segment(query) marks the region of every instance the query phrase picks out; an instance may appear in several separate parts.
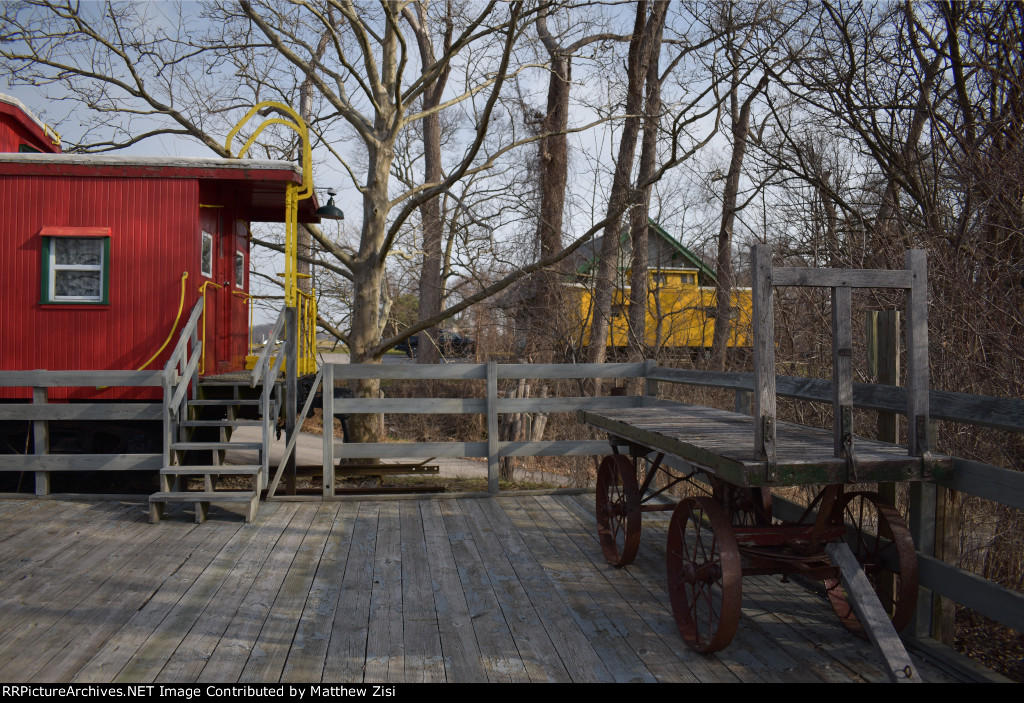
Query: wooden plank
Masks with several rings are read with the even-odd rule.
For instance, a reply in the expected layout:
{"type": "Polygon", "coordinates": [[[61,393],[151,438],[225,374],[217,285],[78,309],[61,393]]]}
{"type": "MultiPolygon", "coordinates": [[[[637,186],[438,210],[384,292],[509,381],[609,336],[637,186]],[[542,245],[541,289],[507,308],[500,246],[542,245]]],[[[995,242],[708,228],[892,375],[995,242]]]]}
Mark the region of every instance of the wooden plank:
{"type": "Polygon", "coordinates": [[[479,646],[479,660],[486,674],[487,680],[492,683],[527,682],[531,680],[524,658],[519,652],[511,630],[514,623],[506,619],[496,591],[495,575],[484,565],[479,547],[460,509],[461,501],[443,500],[438,502],[460,581],[463,585],[469,617],[479,646]]]}
{"type": "Polygon", "coordinates": [[[206,568],[211,565],[228,542],[241,528],[241,524],[233,522],[214,522],[197,529],[196,533],[203,536],[203,542],[191,551],[175,573],[164,581],[142,607],[131,612],[129,620],[109,639],[97,649],[92,657],[70,680],[75,683],[102,683],[111,681],[124,665],[193,586],[202,576],[206,568]]]}
{"type": "MultiPolygon", "coordinates": [[[[502,524],[509,526],[509,541],[517,540],[522,542],[520,558],[543,565],[543,571],[553,591],[552,596],[562,603],[573,619],[571,634],[577,631],[586,638],[587,648],[603,665],[611,679],[617,683],[654,682],[658,680],[624,639],[611,619],[618,607],[608,608],[607,604],[599,605],[594,594],[583,584],[583,577],[573,562],[564,559],[553,545],[566,540],[555,527],[546,521],[536,522],[523,503],[532,505],[532,515],[540,517],[543,513],[532,499],[500,498],[495,506],[488,505],[490,514],[497,515],[498,520],[492,519],[499,531],[502,524]],[[500,507],[502,514],[497,514],[496,507],[500,507]]],[[[573,672],[580,671],[570,664],[566,666],[573,672]]]]}
{"type": "MultiPolygon", "coordinates": [[[[22,580],[45,568],[50,559],[60,558],[63,552],[72,550],[84,544],[96,522],[110,519],[115,520],[122,519],[134,508],[109,502],[104,502],[90,505],[70,504],[60,501],[33,501],[22,512],[10,514],[5,512],[3,520],[4,538],[0,546],[0,598],[4,597],[9,588],[20,588],[22,580]]],[[[0,634],[4,631],[5,623],[0,620],[0,634]]]]}
{"type": "MultiPolygon", "coordinates": [[[[498,399],[497,374],[496,364],[492,362],[486,365],[487,434],[486,453],[488,468],[487,472],[488,480],[487,484],[489,493],[496,494],[500,489],[498,448],[499,444],[499,429],[497,403],[498,399]]],[[[468,453],[463,456],[470,456],[468,453]]]]}
{"type": "Polygon", "coordinates": [[[369,364],[333,364],[334,368],[335,378],[343,380],[374,378],[393,380],[423,380],[444,379],[448,380],[469,379],[485,379],[485,364],[401,364],[391,365],[369,364]]]}
{"type": "Polygon", "coordinates": [[[425,530],[420,513],[421,502],[404,501],[399,506],[401,533],[401,585],[404,665],[403,682],[432,683],[445,682],[445,667],[438,620],[430,578],[425,530]]]}
{"type": "Polygon", "coordinates": [[[987,617],[1002,623],[1018,631],[1024,631],[1024,594],[1006,588],[998,584],[946,563],[939,559],[918,552],[919,582],[921,586],[932,590],[987,617]]]}
{"type": "MultiPolygon", "coordinates": [[[[67,549],[25,578],[5,590],[0,600],[0,612],[4,613],[4,626],[7,631],[0,641],[0,680],[23,680],[18,672],[26,663],[24,655],[32,652],[39,638],[44,637],[53,625],[116,573],[118,569],[157,537],[141,523],[145,514],[136,508],[128,513],[128,519],[117,519],[121,513],[110,514],[107,520],[90,525],[76,536],[83,548],[67,549]],[[103,522],[115,523],[118,529],[112,533],[103,522]],[[96,535],[104,535],[107,539],[98,539],[96,535]]],[[[40,656],[47,649],[40,643],[40,656]]]]}
{"type": "MultiPolygon", "coordinates": [[[[1024,433],[1024,400],[977,395],[949,391],[929,390],[930,418],[1024,433]]],[[[659,368],[651,377],[656,380],[691,385],[748,390],[753,390],[752,374],[739,372],[708,372],[691,369],[669,369],[659,368]]],[[[906,415],[907,405],[907,388],[880,384],[854,383],[854,407],[871,410],[885,411],[906,415]]],[[[777,396],[810,401],[831,402],[831,380],[776,375],[777,396]]]]}
{"type": "Polygon", "coordinates": [[[334,620],[339,607],[348,607],[348,602],[341,603],[342,586],[353,534],[353,527],[358,511],[358,503],[345,502],[338,503],[334,521],[329,527],[325,545],[300,618],[298,622],[281,678],[282,682],[306,683],[322,680],[334,620]]]}
{"type": "MultiPolygon", "coordinates": [[[[618,656],[632,655],[641,660],[632,672],[639,679],[649,673],[662,683],[696,683],[700,680],[653,628],[648,625],[639,609],[650,600],[650,594],[639,590],[628,569],[608,569],[595,538],[593,525],[583,525],[549,497],[523,497],[514,499],[541,532],[523,531],[524,536],[536,555],[549,554],[543,546],[546,541],[555,554],[547,559],[558,558],[582,590],[581,597],[591,598],[593,611],[586,611],[599,631],[595,638],[600,642],[610,637],[621,637],[630,651],[618,656]]],[[[557,585],[564,580],[562,567],[548,570],[557,585]]],[[[609,668],[620,676],[629,674],[628,670],[620,673],[619,667],[610,663],[602,656],[609,668]]],[[[672,644],[681,644],[677,634],[671,633],[672,644]]],[[[517,512],[509,512],[509,517],[515,519],[517,512]]]]}
{"type": "Polygon", "coordinates": [[[610,447],[607,440],[579,440],[577,441],[552,441],[520,442],[502,441],[498,443],[498,457],[515,456],[602,456],[610,453],[610,447]]]}
{"type": "MultiPolygon", "coordinates": [[[[702,406],[679,404],[671,407],[652,407],[595,413],[581,412],[584,421],[637,444],[660,450],[696,464],[732,483],[739,485],[798,485],[808,483],[847,483],[853,478],[844,459],[833,457],[831,432],[785,423],[777,424],[779,455],[775,468],[775,477],[769,476],[766,462],[758,458],[747,439],[752,435],[753,417],[702,406]]],[[[928,474],[950,471],[952,464],[951,458],[931,455],[925,459],[907,456],[901,447],[865,439],[859,440],[858,471],[861,481],[918,480],[928,474]]]]}
{"type": "Polygon", "coordinates": [[[186,398],[190,384],[185,380],[194,376],[198,371],[198,366],[203,354],[202,350],[203,342],[198,342],[193,350],[193,355],[189,358],[181,376],[181,381],[173,392],[169,407],[173,410],[179,408],[186,398]]]}
{"type": "Polygon", "coordinates": [[[1024,511],[1024,472],[1007,469],[966,459],[954,458],[952,474],[938,479],[938,483],[947,488],[959,491],[997,502],[1024,511]]]}
{"type": "Polygon", "coordinates": [[[380,413],[403,414],[449,414],[482,413],[486,412],[486,400],[477,398],[340,398],[333,401],[333,411],[334,415],[345,414],[363,414],[380,413]]]}
{"type": "MultiPolygon", "coordinates": [[[[253,644],[252,651],[238,682],[277,682],[281,678],[300,619],[327,542],[323,536],[329,532],[339,509],[330,503],[322,503],[318,506],[310,505],[306,509],[315,516],[310,527],[305,533],[269,612],[268,617],[253,644]]],[[[215,675],[211,680],[217,680],[215,675]]]]}
{"type": "Polygon", "coordinates": [[[524,587],[517,576],[494,531],[474,499],[465,499],[458,502],[465,526],[477,546],[480,560],[488,575],[489,583],[515,644],[511,651],[517,652],[532,682],[569,682],[573,680],[547,630],[541,613],[536,610],[537,603],[532,603],[524,587]]]}
{"type": "Polygon", "coordinates": [[[419,505],[427,557],[426,564],[429,570],[429,581],[433,595],[433,607],[435,612],[443,659],[445,679],[450,683],[487,682],[487,677],[464,589],[474,584],[464,584],[460,578],[453,551],[445,527],[443,516],[438,501],[423,501],[419,505]]]}
{"type": "Polygon", "coordinates": [[[775,286],[780,286],[872,288],[885,288],[908,289],[913,285],[910,272],[903,270],[841,269],[799,267],[774,267],[772,273],[775,286]]]}
{"type": "MultiPolygon", "coordinates": [[[[175,679],[181,682],[237,682],[250,656],[255,656],[256,641],[266,623],[271,606],[281,587],[315,513],[314,506],[301,506],[265,561],[259,566],[260,574],[244,592],[239,602],[237,593],[227,593],[222,606],[205,618],[216,622],[203,623],[205,643],[196,638],[196,627],[183,641],[176,653],[186,652],[185,656],[177,660],[171,659],[161,673],[168,677],[176,664],[179,668],[175,679]]],[[[245,589],[242,584],[236,591],[245,589]]]]}
{"type": "Polygon", "coordinates": [[[832,388],[833,424],[833,448],[834,456],[841,457],[846,455],[845,443],[849,442],[849,450],[854,452],[853,441],[853,400],[852,385],[853,381],[852,362],[852,306],[851,289],[848,287],[832,288],[832,356],[833,378],[832,388]]]}
{"type": "Polygon", "coordinates": [[[873,645],[886,664],[886,672],[890,682],[901,683],[922,683],[896,631],[856,558],[846,543],[841,541],[827,544],[825,548],[832,563],[839,566],[841,579],[858,619],[870,638],[873,645]]]}
{"type": "MultiPolygon", "coordinates": [[[[47,421],[34,421],[32,429],[33,433],[34,455],[45,455],[49,453],[49,429],[47,421]]],[[[50,476],[48,471],[37,471],[35,475],[35,495],[47,495],[50,491],[50,476]]],[[[47,401],[47,388],[32,388],[32,399],[34,405],[45,405],[47,401]]]]}
{"type": "Polygon", "coordinates": [[[265,534],[265,538],[255,543],[223,580],[216,594],[179,644],[156,678],[159,682],[182,683],[235,680],[254,646],[254,637],[258,632],[274,595],[313,516],[311,505],[304,510],[300,507],[288,522],[265,534]],[[207,666],[211,669],[210,675],[206,675],[207,666]]]}
{"type": "Polygon", "coordinates": [[[162,454],[49,454],[40,456],[32,455],[0,455],[0,471],[100,471],[159,470],[162,465],[162,454]]]}
{"type": "MultiPolygon", "coordinates": [[[[125,683],[159,680],[161,671],[209,608],[217,609],[219,598],[228,596],[241,578],[241,574],[261,563],[294,515],[297,509],[295,505],[273,505],[274,511],[262,524],[246,523],[233,536],[212,562],[192,584],[124,663],[118,672],[106,680],[125,683]]],[[[197,633],[203,628],[200,624],[197,633]]]]}
{"type": "Polygon", "coordinates": [[[576,412],[580,410],[596,410],[641,407],[643,403],[643,396],[603,396],[599,397],[562,397],[540,398],[499,398],[498,403],[498,413],[543,412],[547,413],[558,412],[576,412]]]}
{"type": "Polygon", "coordinates": [[[334,443],[335,458],[424,458],[447,457],[487,457],[487,442],[403,442],[401,443],[334,443]]]}
{"type": "MultiPolygon", "coordinates": [[[[657,639],[678,661],[677,666],[685,669],[700,682],[736,682],[740,680],[736,673],[716,657],[705,657],[691,650],[679,635],[670,608],[666,602],[663,564],[657,571],[661,579],[656,583],[650,579],[640,578],[639,570],[634,568],[619,569],[611,568],[606,565],[596,533],[595,503],[592,496],[546,496],[535,498],[545,510],[608,581],[619,595],[622,602],[634,610],[643,627],[655,635],[657,639]]],[[[664,544],[664,540],[649,540],[645,540],[640,552],[642,556],[651,544],[664,544]]]]}
{"type": "Polygon", "coordinates": [[[400,681],[404,671],[404,660],[405,654],[403,632],[401,537],[399,504],[394,502],[383,502],[379,509],[377,540],[373,563],[372,590],[370,596],[369,625],[366,640],[366,657],[363,682],[400,681]]]}
{"type": "Polygon", "coordinates": [[[53,626],[54,636],[47,644],[57,650],[47,662],[38,641],[33,647],[28,664],[22,670],[23,677],[34,671],[31,678],[34,682],[66,681],[73,677],[107,640],[124,627],[134,613],[146,604],[168,579],[179,570],[184,560],[206,540],[208,531],[195,529],[195,525],[178,522],[170,529],[162,529],[150,547],[138,551],[130,562],[116,571],[104,584],[53,626]]]}
{"type": "Polygon", "coordinates": [[[354,521],[351,541],[333,624],[330,631],[330,640],[322,677],[324,682],[345,682],[360,683],[364,681],[371,600],[373,588],[375,553],[378,531],[378,515],[380,502],[363,502],[358,503],[358,512],[354,521]]]}
{"type": "Polygon", "coordinates": [[[497,364],[498,379],[584,379],[607,378],[628,378],[643,377],[646,371],[644,362],[629,362],[631,363],[571,364],[497,364]]]}
{"type": "Polygon", "coordinates": [[[162,387],[162,371],[74,370],[32,370],[30,371],[0,371],[0,387],[81,387],[85,388],[108,387],[162,387]]]}
{"type": "Polygon", "coordinates": [[[929,397],[928,337],[927,312],[927,270],[926,255],[923,250],[911,250],[906,253],[906,265],[913,278],[913,286],[907,296],[906,348],[907,368],[906,384],[908,396],[907,414],[908,420],[908,452],[912,455],[919,456],[931,449],[928,435],[929,397]]]}
{"type": "Polygon", "coordinates": [[[770,246],[757,244],[752,248],[751,263],[753,279],[752,298],[753,309],[752,313],[754,370],[753,374],[754,394],[753,446],[757,458],[768,462],[768,481],[775,481],[774,468],[776,449],[776,378],[774,348],[773,271],[770,246]]]}
{"type": "Polygon", "coordinates": [[[0,404],[0,421],[61,420],[159,420],[162,414],[161,403],[115,403],[92,402],[88,403],[49,403],[45,405],[22,403],[10,403],[0,404]]]}
{"type": "MultiPolygon", "coordinates": [[[[498,618],[501,624],[491,626],[499,628],[503,641],[507,632],[511,639],[511,644],[497,660],[484,661],[484,667],[488,669],[488,678],[495,669],[509,671],[515,679],[519,674],[517,670],[520,664],[531,682],[568,682],[572,679],[562,663],[536,611],[530,607],[528,599],[492,532],[478,510],[472,509],[473,498],[450,503],[452,514],[445,514],[445,524],[449,526],[449,532],[464,533],[472,540],[471,569],[476,572],[473,582],[485,590],[485,597],[493,609],[496,604],[498,609],[489,612],[488,616],[498,618]]],[[[477,639],[481,638],[481,629],[477,627],[477,639]]],[[[481,640],[481,656],[485,646],[481,640]]],[[[469,545],[461,541],[460,546],[469,545]]]]}
{"type": "MultiPolygon", "coordinates": [[[[470,521],[487,527],[483,528],[495,541],[506,558],[499,562],[503,567],[506,562],[511,568],[510,576],[520,584],[528,599],[522,605],[535,611],[540,623],[558,654],[561,664],[574,682],[611,682],[620,678],[610,671],[594,648],[589,635],[594,634],[593,630],[584,631],[573,612],[564,601],[533,553],[496,499],[470,502],[470,521]]],[[[653,682],[655,678],[649,677],[647,681],[653,682]]]]}
{"type": "Polygon", "coordinates": [[[323,422],[322,441],[323,453],[322,493],[324,497],[333,496],[335,491],[334,483],[335,479],[334,472],[335,461],[334,456],[334,390],[335,386],[334,377],[335,364],[325,364],[320,368],[324,376],[322,418],[331,418],[323,422]]]}
{"type": "Polygon", "coordinates": [[[179,339],[165,365],[163,372],[164,379],[170,384],[176,383],[175,372],[184,357],[192,333],[195,329],[203,310],[204,300],[202,296],[194,305],[186,322],[179,334],[179,339]]]}

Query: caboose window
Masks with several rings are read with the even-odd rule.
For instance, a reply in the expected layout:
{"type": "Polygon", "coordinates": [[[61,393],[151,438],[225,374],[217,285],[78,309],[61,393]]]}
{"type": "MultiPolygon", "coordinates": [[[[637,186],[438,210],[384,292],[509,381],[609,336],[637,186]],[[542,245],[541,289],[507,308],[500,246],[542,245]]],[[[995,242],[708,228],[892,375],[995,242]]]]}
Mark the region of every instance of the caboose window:
{"type": "Polygon", "coordinates": [[[203,276],[212,278],[213,274],[213,235],[203,230],[202,235],[201,262],[201,272],[203,276]]]}
{"type": "Polygon", "coordinates": [[[45,228],[42,247],[43,253],[42,299],[44,303],[91,303],[104,304],[108,303],[109,237],[45,236],[45,228]]]}
{"type": "Polygon", "coordinates": [[[237,288],[244,289],[244,274],[245,266],[244,268],[245,257],[243,251],[236,251],[235,262],[235,284],[237,288]]]}

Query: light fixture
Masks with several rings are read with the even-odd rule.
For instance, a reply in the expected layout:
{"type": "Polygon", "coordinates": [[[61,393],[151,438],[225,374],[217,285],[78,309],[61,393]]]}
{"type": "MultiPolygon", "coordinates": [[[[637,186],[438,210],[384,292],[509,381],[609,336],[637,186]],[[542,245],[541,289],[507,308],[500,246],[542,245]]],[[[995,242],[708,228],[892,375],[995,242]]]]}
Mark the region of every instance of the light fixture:
{"type": "Polygon", "coordinates": [[[314,214],[320,218],[338,220],[344,220],[344,213],[335,205],[334,198],[337,192],[333,189],[327,189],[329,199],[327,203],[316,210],[314,214]]]}

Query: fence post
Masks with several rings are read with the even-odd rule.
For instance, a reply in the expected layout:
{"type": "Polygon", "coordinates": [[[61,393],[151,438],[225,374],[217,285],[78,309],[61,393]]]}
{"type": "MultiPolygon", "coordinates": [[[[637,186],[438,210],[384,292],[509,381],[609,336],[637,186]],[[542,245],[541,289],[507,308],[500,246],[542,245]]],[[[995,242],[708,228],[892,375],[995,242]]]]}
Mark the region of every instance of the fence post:
{"type": "MultiPolygon", "coordinates": [[[[868,310],[866,318],[866,341],[868,369],[868,375],[873,378],[877,378],[877,383],[894,386],[899,385],[900,367],[899,363],[900,351],[900,314],[898,310],[868,310]]],[[[899,443],[899,419],[896,413],[880,411],[877,414],[877,438],[882,442],[899,443]]],[[[893,505],[897,505],[896,484],[891,482],[878,484],[878,494],[886,501],[893,505]]]]}
{"type": "Polygon", "coordinates": [[[659,390],[659,381],[649,378],[655,371],[658,363],[652,359],[646,359],[644,367],[645,386],[644,395],[657,401],[659,390]]]}
{"type": "MultiPolygon", "coordinates": [[[[44,455],[49,453],[48,420],[35,420],[33,423],[34,455],[44,455]]],[[[50,491],[50,471],[35,471],[35,494],[39,496],[48,495],[50,491]]],[[[46,404],[48,397],[47,387],[33,387],[33,404],[46,404]]]]}
{"type": "Polygon", "coordinates": [[[488,492],[496,495],[499,491],[498,421],[497,404],[498,393],[497,384],[497,371],[495,362],[486,362],[486,393],[487,427],[488,471],[488,492]]]}
{"type": "Polygon", "coordinates": [[[334,364],[329,362],[323,364],[322,406],[323,432],[323,462],[322,491],[324,497],[332,497],[334,493],[334,459],[333,448],[334,408],[334,364]]]}

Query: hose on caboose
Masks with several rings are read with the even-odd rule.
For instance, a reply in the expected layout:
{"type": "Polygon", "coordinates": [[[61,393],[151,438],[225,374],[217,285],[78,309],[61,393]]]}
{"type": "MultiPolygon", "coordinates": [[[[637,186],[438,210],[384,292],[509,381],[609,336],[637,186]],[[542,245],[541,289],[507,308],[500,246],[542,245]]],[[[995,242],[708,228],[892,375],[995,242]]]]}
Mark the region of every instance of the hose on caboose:
{"type": "Polygon", "coordinates": [[[172,339],[176,330],[182,314],[185,297],[186,287],[186,281],[188,277],[188,272],[184,271],[181,277],[181,288],[179,306],[176,317],[168,336],[165,341],[155,353],[144,363],[136,370],[143,370],[158,357],[172,339]]]}

